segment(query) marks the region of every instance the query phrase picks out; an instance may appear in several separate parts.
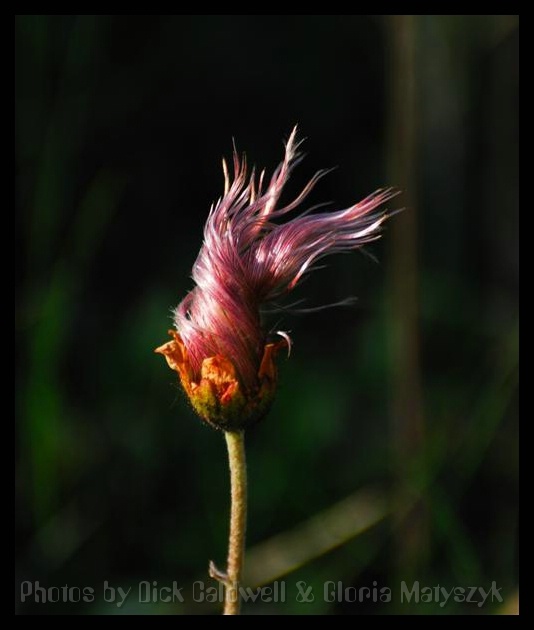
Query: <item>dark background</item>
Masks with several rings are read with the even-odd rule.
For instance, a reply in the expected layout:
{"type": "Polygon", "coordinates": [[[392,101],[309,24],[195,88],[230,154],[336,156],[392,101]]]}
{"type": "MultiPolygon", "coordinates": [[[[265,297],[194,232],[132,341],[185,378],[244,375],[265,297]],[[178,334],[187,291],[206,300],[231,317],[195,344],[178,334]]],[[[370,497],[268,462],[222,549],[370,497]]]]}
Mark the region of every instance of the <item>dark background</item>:
{"type": "Polygon", "coordinates": [[[288,192],[295,192],[318,168],[338,166],[314,191],[311,202],[330,201],[343,208],[382,186],[396,185],[405,191],[390,207],[407,209],[390,220],[382,240],[368,247],[378,263],[360,254],[336,257],[304,283],[296,296],[312,307],[357,295],[355,306],[283,316],[281,327],[292,331],[294,347],[290,360],[281,359],[279,392],[270,416],[248,434],[250,491],[247,584],[252,585],[286,579],[287,602],[245,604],[245,614],[492,613],[517,609],[518,111],[518,17],[510,16],[23,16],[15,21],[16,133],[16,555],[16,612],[21,613],[216,613],[220,607],[193,601],[190,590],[194,580],[205,580],[208,559],[224,564],[229,501],[223,436],[201,424],[189,408],[172,373],[152,350],[166,340],[171,310],[191,287],[190,273],[209,206],[222,193],[221,155],[231,156],[232,136],[252,163],[273,169],[282,156],[282,141],[298,122],[308,156],[293,177],[288,192]],[[505,602],[400,603],[401,581],[428,586],[499,586],[505,602]],[[43,603],[21,596],[21,582],[38,580],[41,587],[93,587],[94,601],[43,603]],[[325,602],[322,585],[329,580],[347,587],[390,587],[393,601],[355,601],[353,591],[325,602]],[[185,590],[186,603],[139,602],[138,585],[145,580],[168,587],[174,581],[185,590]],[[103,601],[103,581],[132,591],[123,607],[103,601]],[[296,602],[297,582],[313,587],[314,602],[296,602]]]}

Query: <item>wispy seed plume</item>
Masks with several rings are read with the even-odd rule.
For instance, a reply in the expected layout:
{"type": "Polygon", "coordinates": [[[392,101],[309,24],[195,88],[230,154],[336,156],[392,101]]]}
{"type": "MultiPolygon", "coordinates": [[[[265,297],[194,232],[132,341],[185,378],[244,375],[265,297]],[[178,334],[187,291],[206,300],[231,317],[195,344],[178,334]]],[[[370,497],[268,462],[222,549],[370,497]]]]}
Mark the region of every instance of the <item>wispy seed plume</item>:
{"type": "Polygon", "coordinates": [[[291,217],[290,213],[299,207],[326,171],[316,173],[296,198],[283,207],[278,202],[294,168],[302,159],[299,149],[302,141],[297,141],[295,126],[285,146],[285,156],[268,181],[263,170],[258,176],[254,168],[248,173],[246,158],[233,151],[233,176],[223,159],[224,195],[212,206],[205,225],[203,243],[193,268],[192,276],[195,286],[175,309],[173,340],[157,349],[180,374],[181,380],[195,408],[205,420],[223,428],[234,428],[248,422],[246,415],[255,417],[264,413],[274,394],[276,375],[274,357],[278,348],[291,343],[287,333],[281,333],[281,342],[268,344],[260,319],[260,309],[290,292],[318,261],[328,255],[356,249],[380,236],[380,229],[389,214],[379,208],[397,193],[391,189],[379,190],[346,209],[330,212],[304,212],[291,217]],[[201,388],[204,398],[202,402],[195,401],[201,388]],[[268,404],[263,404],[262,396],[269,399],[268,404]]]}

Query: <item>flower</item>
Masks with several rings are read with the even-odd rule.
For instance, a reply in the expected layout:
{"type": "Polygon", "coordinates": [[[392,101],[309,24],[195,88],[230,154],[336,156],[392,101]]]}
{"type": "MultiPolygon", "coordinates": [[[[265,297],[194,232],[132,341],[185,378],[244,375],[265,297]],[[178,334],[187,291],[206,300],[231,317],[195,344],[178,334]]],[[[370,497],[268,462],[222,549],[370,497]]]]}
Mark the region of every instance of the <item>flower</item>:
{"type": "Polygon", "coordinates": [[[283,347],[291,347],[288,333],[279,332],[281,340],[274,342],[268,340],[260,320],[260,307],[291,291],[316,262],[326,255],[356,249],[378,237],[387,212],[375,209],[396,194],[391,189],[379,190],[349,208],[334,212],[305,212],[285,222],[278,221],[300,205],[326,171],[316,173],[298,196],[289,204],[279,208],[279,199],[293,169],[302,160],[294,128],[285,146],[285,155],[266,186],[264,170],[257,179],[254,168],[249,177],[245,155],[240,157],[234,148],[232,180],[223,158],[225,187],[223,196],[211,208],[204,230],[204,241],[192,270],[195,285],[174,311],[175,330],[169,331],[172,340],[157,348],[156,352],[164,355],[170,367],[178,372],[181,383],[196,412],[211,425],[227,430],[239,430],[258,420],[268,411],[276,389],[276,354],[283,347]]]}

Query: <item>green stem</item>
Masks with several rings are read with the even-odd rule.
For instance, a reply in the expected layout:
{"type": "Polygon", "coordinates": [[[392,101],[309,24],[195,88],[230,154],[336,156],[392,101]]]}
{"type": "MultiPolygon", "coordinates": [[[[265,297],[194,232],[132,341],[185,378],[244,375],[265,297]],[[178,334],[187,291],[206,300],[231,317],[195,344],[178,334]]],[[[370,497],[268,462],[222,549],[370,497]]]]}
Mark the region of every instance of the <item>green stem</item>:
{"type": "Polygon", "coordinates": [[[236,615],[240,613],[240,603],[239,590],[244,562],[247,509],[247,480],[244,435],[243,431],[234,432],[226,431],[225,435],[228,452],[231,486],[231,506],[229,542],[225,586],[225,596],[224,615],[236,615]]]}

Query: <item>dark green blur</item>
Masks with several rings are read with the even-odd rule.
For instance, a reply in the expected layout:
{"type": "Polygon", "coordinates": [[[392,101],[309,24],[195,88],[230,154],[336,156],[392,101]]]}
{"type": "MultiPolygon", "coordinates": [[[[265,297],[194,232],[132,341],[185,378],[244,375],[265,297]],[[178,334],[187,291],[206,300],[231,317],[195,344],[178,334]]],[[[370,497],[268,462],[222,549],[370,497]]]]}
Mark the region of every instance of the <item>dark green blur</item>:
{"type": "Polygon", "coordinates": [[[311,195],[310,204],[330,201],[343,208],[382,186],[397,185],[405,191],[389,207],[406,209],[389,220],[382,239],[361,253],[331,258],[290,299],[306,299],[298,308],[316,307],[356,295],[356,304],[304,314],[281,311],[266,315],[267,326],[290,331],[294,344],[290,360],[280,357],[280,387],[269,418],[248,433],[249,490],[249,585],[286,580],[286,602],[245,603],[244,614],[483,614],[515,611],[518,585],[518,18],[514,16],[24,16],[15,20],[16,164],[16,612],[20,614],[218,614],[220,606],[194,601],[193,582],[207,579],[208,560],[224,565],[229,504],[225,440],[194,417],[173,373],[152,350],[166,340],[172,309],[185,295],[209,206],[223,191],[220,157],[231,154],[233,137],[252,163],[273,169],[282,155],[282,141],[297,122],[308,154],[288,187],[293,195],[319,167],[336,167],[311,195]],[[502,602],[401,603],[401,581],[424,586],[501,588],[502,602]],[[45,587],[93,588],[94,601],[42,603],[21,595],[23,582],[45,587]],[[166,587],[177,581],[186,602],[140,602],[140,582],[166,587]],[[392,602],[353,601],[354,589],[390,587],[392,602]],[[131,591],[122,607],[103,599],[104,582],[131,591]],[[324,583],[330,581],[349,589],[343,597],[323,597],[324,583]],[[315,596],[308,604],[296,598],[304,582],[315,596]]]}

